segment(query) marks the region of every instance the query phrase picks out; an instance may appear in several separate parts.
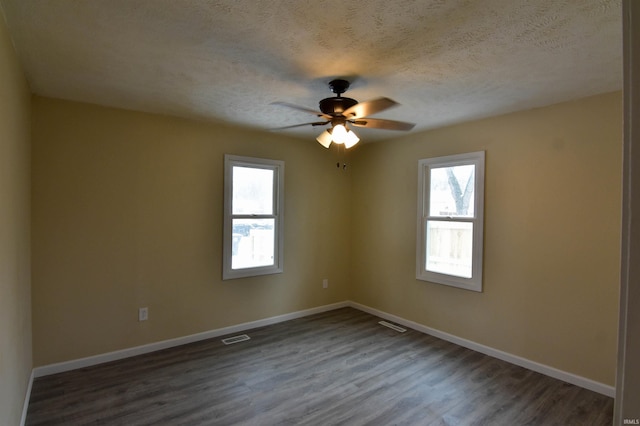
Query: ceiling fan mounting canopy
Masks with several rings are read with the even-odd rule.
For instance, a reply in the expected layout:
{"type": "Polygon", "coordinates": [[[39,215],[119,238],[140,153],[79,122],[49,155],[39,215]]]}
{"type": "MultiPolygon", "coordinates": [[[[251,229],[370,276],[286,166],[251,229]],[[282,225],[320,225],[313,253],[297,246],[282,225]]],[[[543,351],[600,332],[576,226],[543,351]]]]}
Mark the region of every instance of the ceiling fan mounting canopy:
{"type": "Polygon", "coordinates": [[[341,94],[346,92],[350,86],[350,84],[347,80],[339,79],[335,79],[331,81],[328,84],[332,92],[336,94],[339,97],[341,94]]]}

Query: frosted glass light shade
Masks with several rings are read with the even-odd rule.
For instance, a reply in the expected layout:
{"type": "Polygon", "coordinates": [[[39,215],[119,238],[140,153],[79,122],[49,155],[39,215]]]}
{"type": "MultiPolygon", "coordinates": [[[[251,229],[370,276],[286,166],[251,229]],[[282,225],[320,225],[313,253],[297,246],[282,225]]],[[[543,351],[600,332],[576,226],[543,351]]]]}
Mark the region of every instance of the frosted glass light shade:
{"type": "Polygon", "coordinates": [[[329,147],[332,141],[332,137],[331,133],[327,130],[326,130],[320,134],[316,139],[320,144],[326,148],[330,148],[329,147]]]}
{"type": "Polygon", "coordinates": [[[345,148],[347,148],[347,149],[352,147],[359,142],[359,138],[353,131],[349,130],[346,135],[345,142],[345,148]]]}

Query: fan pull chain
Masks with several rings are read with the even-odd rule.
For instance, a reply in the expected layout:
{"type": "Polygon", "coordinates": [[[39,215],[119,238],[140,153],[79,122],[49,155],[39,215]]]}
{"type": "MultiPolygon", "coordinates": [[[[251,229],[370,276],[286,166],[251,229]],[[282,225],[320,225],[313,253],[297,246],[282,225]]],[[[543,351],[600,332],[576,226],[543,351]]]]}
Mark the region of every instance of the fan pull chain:
{"type": "Polygon", "coordinates": [[[336,164],[337,169],[343,169],[341,170],[346,171],[347,167],[347,165],[344,161],[345,153],[346,149],[343,144],[337,145],[336,143],[338,151],[337,157],[338,155],[338,160],[336,164]]]}

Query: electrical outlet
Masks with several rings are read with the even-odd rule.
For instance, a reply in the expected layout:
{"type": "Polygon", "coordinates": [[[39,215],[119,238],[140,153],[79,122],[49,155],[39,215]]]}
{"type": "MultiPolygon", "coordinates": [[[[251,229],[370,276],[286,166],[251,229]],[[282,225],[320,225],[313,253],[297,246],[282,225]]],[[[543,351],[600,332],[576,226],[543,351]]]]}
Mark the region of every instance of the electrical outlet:
{"type": "Polygon", "coordinates": [[[148,308],[146,307],[141,307],[143,308],[139,308],[139,312],[138,319],[140,321],[144,321],[148,320],[148,308]]]}
{"type": "Polygon", "coordinates": [[[323,288],[326,288],[324,289],[328,288],[328,279],[324,278],[322,282],[323,288]]]}

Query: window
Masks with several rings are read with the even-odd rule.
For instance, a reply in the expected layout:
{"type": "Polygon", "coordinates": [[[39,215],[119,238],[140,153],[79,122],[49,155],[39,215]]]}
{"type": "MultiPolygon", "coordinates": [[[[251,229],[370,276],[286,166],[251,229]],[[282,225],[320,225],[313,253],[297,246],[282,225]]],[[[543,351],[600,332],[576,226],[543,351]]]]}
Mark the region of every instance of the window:
{"type": "Polygon", "coordinates": [[[280,161],[236,156],[225,155],[223,257],[223,279],[229,279],[279,273],[283,271],[283,208],[284,162],[280,161]]]}
{"type": "Polygon", "coordinates": [[[484,192],[484,152],[478,152],[419,160],[418,202],[417,279],[478,291],[482,291],[483,212],[484,192]]]}

